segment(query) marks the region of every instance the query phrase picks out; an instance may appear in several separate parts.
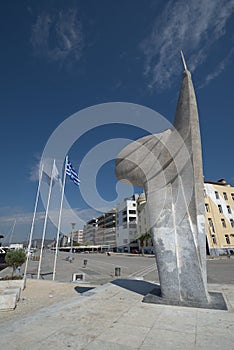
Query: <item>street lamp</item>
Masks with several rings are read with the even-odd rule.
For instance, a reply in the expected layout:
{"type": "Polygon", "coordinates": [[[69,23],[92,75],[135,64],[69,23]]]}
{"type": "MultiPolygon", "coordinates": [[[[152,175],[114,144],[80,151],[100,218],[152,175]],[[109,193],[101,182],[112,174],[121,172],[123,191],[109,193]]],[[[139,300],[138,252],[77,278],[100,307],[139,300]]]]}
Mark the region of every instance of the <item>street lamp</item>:
{"type": "Polygon", "coordinates": [[[72,254],[73,252],[72,253],[73,249],[73,239],[74,229],[76,224],[75,223],[71,223],[72,227],[71,238],[71,242],[70,249],[69,260],[70,264],[73,260],[72,254]]]}

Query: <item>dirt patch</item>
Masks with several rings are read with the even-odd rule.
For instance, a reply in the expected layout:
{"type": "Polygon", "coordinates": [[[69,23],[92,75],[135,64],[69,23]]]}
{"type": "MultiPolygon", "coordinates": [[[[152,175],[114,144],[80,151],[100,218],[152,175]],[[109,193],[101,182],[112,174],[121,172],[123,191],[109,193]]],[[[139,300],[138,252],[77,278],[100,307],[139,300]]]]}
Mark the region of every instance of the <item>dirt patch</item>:
{"type": "Polygon", "coordinates": [[[27,279],[26,288],[21,293],[20,299],[15,310],[11,311],[0,311],[0,323],[10,319],[21,317],[30,313],[34,311],[65,300],[78,295],[78,294],[75,288],[77,284],[67,283],[61,283],[52,281],[40,280],[27,279]]]}

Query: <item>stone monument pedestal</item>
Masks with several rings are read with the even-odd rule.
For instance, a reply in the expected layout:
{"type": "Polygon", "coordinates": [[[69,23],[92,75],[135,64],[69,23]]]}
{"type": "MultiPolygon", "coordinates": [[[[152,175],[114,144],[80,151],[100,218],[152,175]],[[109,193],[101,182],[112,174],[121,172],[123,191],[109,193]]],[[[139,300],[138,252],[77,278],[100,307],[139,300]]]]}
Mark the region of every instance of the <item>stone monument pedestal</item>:
{"type": "Polygon", "coordinates": [[[181,301],[171,299],[163,298],[161,295],[161,291],[160,286],[156,286],[156,288],[154,289],[143,298],[143,302],[146,303],[158,304],[165,305],[171,305],[187,307],[198,308],[212,309],[223,310],[227,310],[227,308],[225,300],[222,293],[216,292],[209,292],[209,299],[210,299],[209,303],[204,302],[200,302],[198,303],[192,300],[181,301]]]}

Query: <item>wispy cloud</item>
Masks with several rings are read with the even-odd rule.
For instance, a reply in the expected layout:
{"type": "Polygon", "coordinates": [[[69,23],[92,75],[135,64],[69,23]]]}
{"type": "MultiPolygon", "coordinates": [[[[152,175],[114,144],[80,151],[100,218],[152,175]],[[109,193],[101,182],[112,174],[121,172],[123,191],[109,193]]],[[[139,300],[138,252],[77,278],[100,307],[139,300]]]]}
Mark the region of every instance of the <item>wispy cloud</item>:
{"type": "Polygon", "coordinates": [[[40,13],[37,17],[32,29],[31,40],[31,44],[33,48],[34,54],[53,62],[57,62],[62,66],[65,64],[70,64],[80,59],[84,45],[84,39],[81,20],[79,18],[77,9],[71,8],[67,10],[48,12],[40,13]]]}
{"type": "Polygon", "coordinates": [[[229,53],[218,65],[214,71],[206,76],[204,83],[202,83],[199,87],[199,88],[203,88],[204,86],[208,85],[208,83],[214,79],[222,73],[230,61],[234,53],[234,49],[232,49],[229,53]]]}
{"type": "MultiPolygon", "coordinates": [[[[11,239],[14,241],[20,241],[28,239],[31,227],[33,214],[32,212],[27,212],[19,211],[18,208],[9,208],[5,207],[0,209],[0,233],[3,233],[5,242],[11,239]],[[12,232],[12,228],[15,221],[15,226],[13,234],[12,232]]],[[[76,215],[76,228],[83,228],[84,223],[97,215],[97,212],[91,208],[89,209],[72,208],[68,209],[64,208],[62,214],[62,220],[61,231],[65,234],[71,232],[71,222],[74,222],[74,215],[76,215]]],[[[46,238],[52,238],[56,236],[59,210],[55,209],[49,211],[49,215],[46,233],[46,238]]],[[[37,211],[35,221],[34,235],[38,238],[42,235],[42,231],[45,217],[45,211],[37,211]]]]}
{"type": "MultiPolygon", "coordinates": [[[[153,88],[157,86],[157,88],[162,89],[171,85],[171,82],[180,70],[180,66],[179,50],[183,49],[188,59],[189,70],[193,71],[205,61],[211,48],[225,33],[227,21],[233,13],[234,7],[234,0],[208,0],[204,1],[190,0],[189,2],[185,0],[170,0],[167,4],[162,13],[155,18],[155,23],[151,35],[142,42],[141,47],[145,55],[145,74],[149,82],[149,88],[153,88]]],[[[223,67],[219,73],[225,68],[225,60],[223,67]]]]}

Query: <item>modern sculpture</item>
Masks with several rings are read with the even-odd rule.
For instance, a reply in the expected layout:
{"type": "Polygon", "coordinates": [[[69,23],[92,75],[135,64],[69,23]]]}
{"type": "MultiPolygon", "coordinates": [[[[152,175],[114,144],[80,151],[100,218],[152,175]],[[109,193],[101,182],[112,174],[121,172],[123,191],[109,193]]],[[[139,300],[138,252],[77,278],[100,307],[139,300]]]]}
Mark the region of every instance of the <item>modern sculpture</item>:
{"type": "Polygon", "coordinates": [[[156,260],[160,283],[160,296],[155,290],[144,298],[144,302],[163,303],[177,305],[225,309],[226,306],[221,293],[208,293],[207,286],[206,263],[206,242],[203,175],[200,130],[196,99],[190,72],[188,70],[182,53],[181,53],[184,66],[183,78],[174,121],[174,127],[159,134],[149,135],[131,143],[118,154],[116,162],[116,175],[119,180],[128,180],[134,185],[144,188],[147,202],[148,224],[154,245],[156,260]]]}

